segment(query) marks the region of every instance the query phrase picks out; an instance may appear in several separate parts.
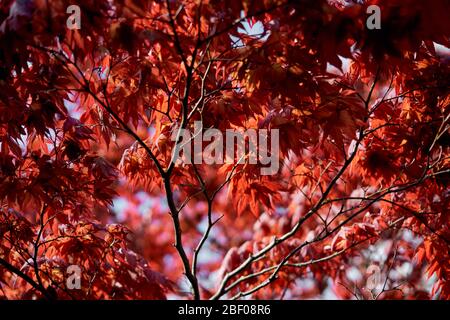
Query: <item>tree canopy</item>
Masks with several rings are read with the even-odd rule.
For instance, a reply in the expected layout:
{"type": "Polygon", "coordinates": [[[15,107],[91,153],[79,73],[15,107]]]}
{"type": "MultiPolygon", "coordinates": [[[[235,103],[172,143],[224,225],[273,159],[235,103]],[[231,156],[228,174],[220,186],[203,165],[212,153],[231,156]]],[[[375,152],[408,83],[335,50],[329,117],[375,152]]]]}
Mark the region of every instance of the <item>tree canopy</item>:
{"type": "Polygon", "coordinates": [[[0,299],[165,299],[171,297],[190,299],[296,299],[336,297],[342,299],[450,299],[450,155],[449,36],[448,1],[398,0],[359,1],[327,0],[266,0],[262,1],[182,0],[153,1],[147,0],[5,0],[0,2],[0,299]],[[213,128],[220,132],[253,130],[279,133],[279,171],[269,175],[261,174],[262,163],[249,163],[250,155],[219,164],[189,162],[175,157],[180,130],[194,131],[194,123],[202,123],[201,133],[213,128]],[[380,7],[380,28],[368,28],[369,5],[380,7]],[[68,287],[68,268],[74,265],[79,267],[81,288],[68,287]],[[70,5],[79,7],[80,19],[74,28],[69,28],[70,5]]]}

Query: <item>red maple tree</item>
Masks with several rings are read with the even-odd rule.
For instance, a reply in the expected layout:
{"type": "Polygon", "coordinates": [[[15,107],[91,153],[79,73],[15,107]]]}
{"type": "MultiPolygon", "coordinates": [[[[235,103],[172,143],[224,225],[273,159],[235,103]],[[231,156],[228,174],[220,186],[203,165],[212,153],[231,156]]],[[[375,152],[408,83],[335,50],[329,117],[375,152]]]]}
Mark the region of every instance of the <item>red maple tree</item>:
{"type": "Polygon", "coordinates": [[[81,12],[80,28],[67,28],[67,8],[75,1],[5,0],[0,5],[0,299],[164,299],[170,297],[193,299],[283,299],[327,298],[408,299],[450,299],[450,249],[449,206],[450,156],[449,35],[448,1],[394,0],[365,1],[285,0],[244,1],[196,0],[76,0],[81,12]],[[191,131],[200,120],[204,130],[279,130],[280,169],[273,175],[260,175],[261,165],[245,161],[220,164],[192,164],[176,160],[172,135],[184,129],[191,131]],[[367,28],[367,6],[375,4],[381,9],[381,28],[367,28]],[[68,268],[73,265],[80,267],[81,288],[70,289],[67,284],[68,268]]]}

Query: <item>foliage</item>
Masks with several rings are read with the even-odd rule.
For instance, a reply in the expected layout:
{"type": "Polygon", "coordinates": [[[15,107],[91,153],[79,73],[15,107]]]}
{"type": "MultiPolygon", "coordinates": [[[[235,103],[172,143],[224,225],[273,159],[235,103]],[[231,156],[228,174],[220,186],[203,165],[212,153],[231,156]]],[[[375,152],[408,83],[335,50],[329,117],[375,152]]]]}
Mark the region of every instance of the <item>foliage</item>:
{"type": "Polygon", "coordinates": [[[351,1],[299,0],[230,1],[208,0],[80,0],[81,28],[73,31],[66,27],[68,0],[7,0],[0,4],[0,297],[10,299],[163,299],[167,296],[186,298],[232,298],[299,299],[315,297],[406,299],[450,298],[450,254],[449,247],[450,111],[448,51],[449,44],[448,1],[407,0],[351,1]],[[193,129],[193,121],[202,121],[204,128],[280,130],[280,171],[274,176],[261,176],[258,164],[193,165],[174,161],[172,134],[180,129],[193,129]],[[66,285],[66,268],[73,264],[82,267],[81,290],[70,290],[66,285]],[[373,3],[381,7],[381,29],[368,30],[366,7],[373,3]],[[375,264],[381,272],[381,287],[368,288],[368,267],[375,264]]]}

